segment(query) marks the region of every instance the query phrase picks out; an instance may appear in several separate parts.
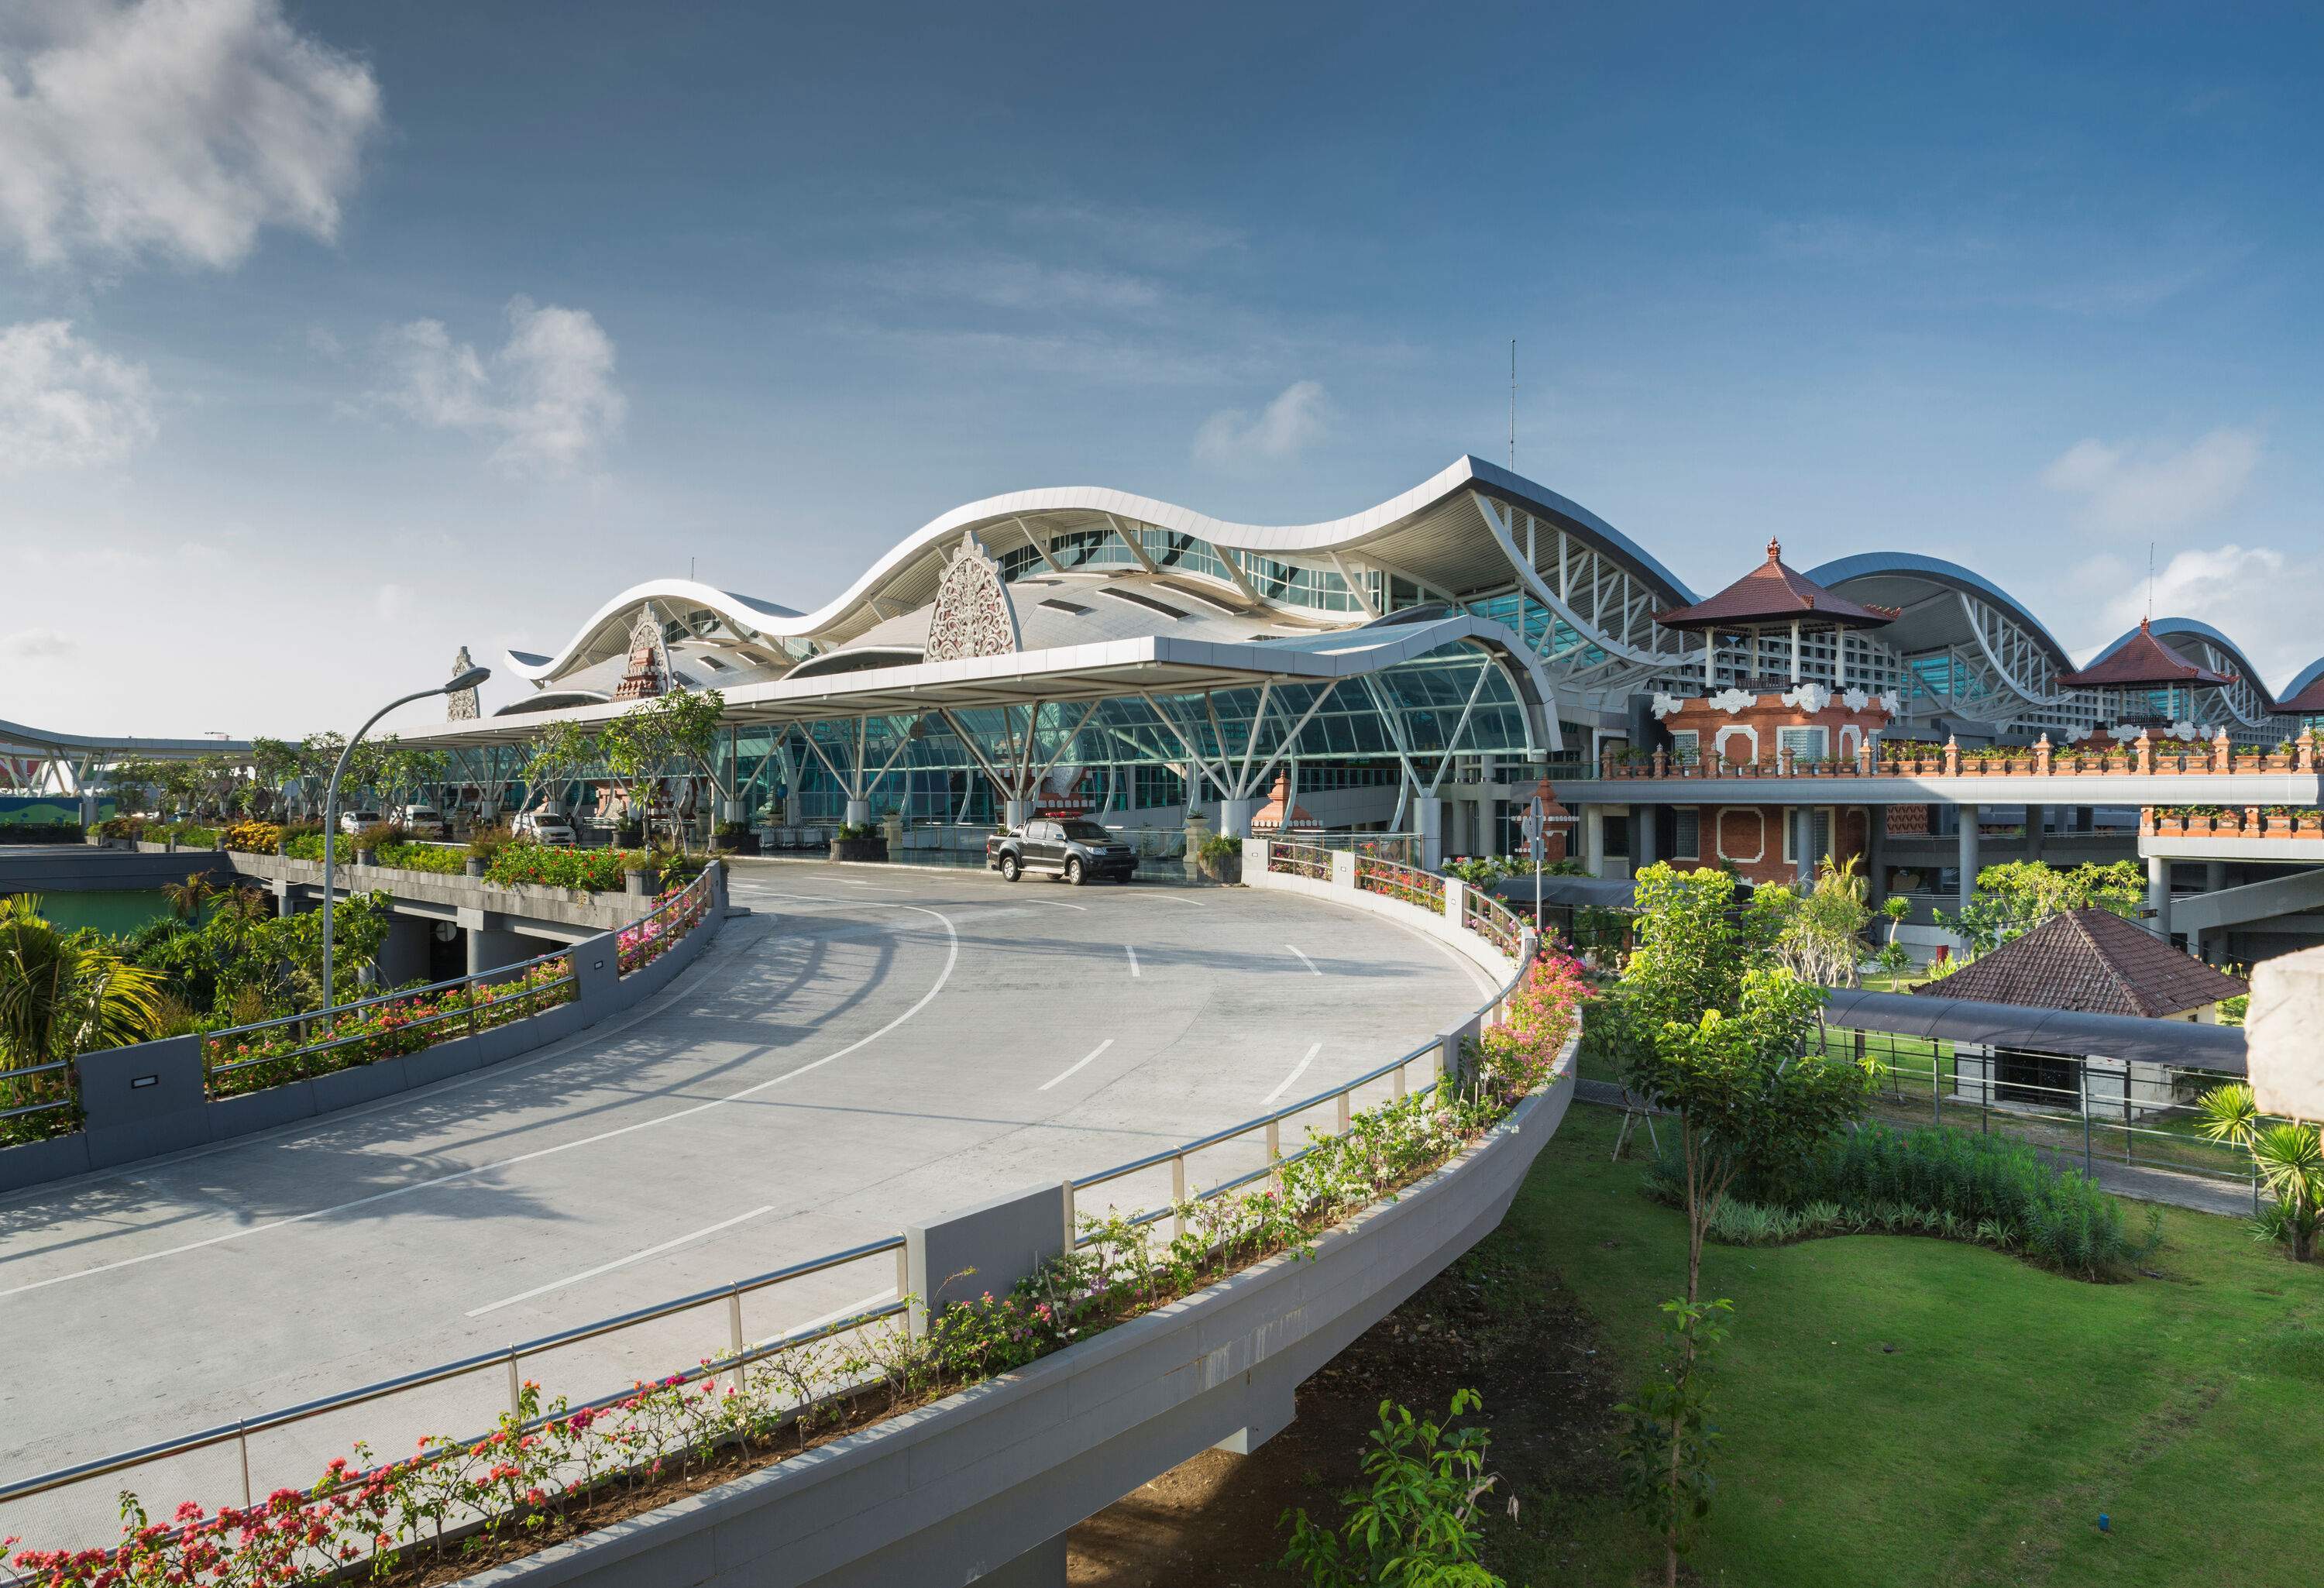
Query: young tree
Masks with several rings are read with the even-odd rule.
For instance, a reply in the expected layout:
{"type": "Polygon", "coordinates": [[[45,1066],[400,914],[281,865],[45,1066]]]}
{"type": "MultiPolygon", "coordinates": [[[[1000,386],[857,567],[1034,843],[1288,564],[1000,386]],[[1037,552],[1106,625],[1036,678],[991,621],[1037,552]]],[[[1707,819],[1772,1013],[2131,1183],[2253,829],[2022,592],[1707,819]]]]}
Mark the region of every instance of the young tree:
{"type": "Polygon", "coordinates": [[[1910,956],[1897,939],[1898,930],[1910,909],[1910,900],[1901,895],[1892,894],[1883,900],[1879,911],[1888,923],[1887,936],[1876,957],[1877,965],[1893,979],[1901,976],[1909,966],[1910,956]]]}
{"type": "Polygon", "coordinates": [[[524,775],[531,802],[546,798],[555,803],[560,786],[580,779],[604,761],[598,737],[577,721],[561,720],[549,725],[530,744],[524,775]]]}
{"type": "Polygon", "coordinates": [[[1626,1501],[1665,1540],[1665,1584],[1676,1588],[1679,1559],[1692,1546],[1694,1525],[1709,1511],[1717,1486],[1710,1464],[1721,1435],[1710,1415],[1711,1355],[1725,1339],[1731,1302],[1722,1299],[1706,1305],[1677,1300],[1664,1303],[1665,1338],[1664,1362],[1633,1401],[1615,1408],[1629,1423],[1620,1447],[1626,1501]]]}
{"type": "Polygon", "coordinates": [[[1452,1423],[1482,1406],[1476,1390],[1457,1390],[1445,1424],[1414,1417],[1409,1409],[1383,1399],[1361,1471],[1370,1487],[1350,1489],[1340,1497],[1347,1519],[1338,1529],[1313,1523],[1303,1508],[1284,1512],[1277,1524],[1294,1529],[1281,1567],[1296,1571],[1310,1588],[1501,1588],[1503,1580],[1481,1565],[1480,1502],[1499,1481],[1484,1471],[1489,1443],[1488,1430],[1473,1426],[1453,1431],[1452,1423]]]}
{"type": "Polygon", "coordinates": [[[1958,916],[1937,910],[1938,923],[1965,939],[1972,958],[2021,936],[2061,912],[2092,907],[2102,908],[2133,919],[2144,903],[2144,878],[2136,862],[2126,861],[2061,869],[2035,860],[1986,866],[1978,872],[1971,901],[1958,916]]]}
{"type": "Polygon", "coordinates": [[[1685,872],[1658,863],[1637,873],[1637,943],[1619,984],[1598,1022],[1624,1085],[1651,1103],[1676,1113],[1688,1224],[1686,1303],[1699,1303],[1701,1255],[1707,1231],[1730,1186],[1748,1169],[1780,1177],[1860,1114],[1868,1094],[1864,1073],[1809,1047],[1824,993],[1776,963],[1776,950],[1794,904],[1781,890],[1757,890],[1748,904],[1736,905],[1734,878],[1709,869],[1685,872]]]}
{"type": "Polygon", "coordinates": [[[669,774],[674,766],[692,765],[708,771],[724,706],[724,694],[715,690],[677,691],[640,703],[607,725],[600,741],[604,765],[622,781],[625,799],[632,788],[669,774]]]}
{"type": "Polygon", "coordinates": [[[1857,857],[1851,856],[1843,867],[1826,856],[1821,862],[1814,889],[1796,898],[1775,948],[1776,959],[1803,979],[1821,986],[1855,986],[1863,949],[1862,936],[1871,914],[1866,903],[1867,885],[1857,857]]]}
{"type": "Polygon", "coordinates": [[[106,780],[120,799],[134,808],[142,808],[153,799],[164,783],[167,769],[159,761],[144,757],[131,757],[114,763],[107,771],[106,780]]]}

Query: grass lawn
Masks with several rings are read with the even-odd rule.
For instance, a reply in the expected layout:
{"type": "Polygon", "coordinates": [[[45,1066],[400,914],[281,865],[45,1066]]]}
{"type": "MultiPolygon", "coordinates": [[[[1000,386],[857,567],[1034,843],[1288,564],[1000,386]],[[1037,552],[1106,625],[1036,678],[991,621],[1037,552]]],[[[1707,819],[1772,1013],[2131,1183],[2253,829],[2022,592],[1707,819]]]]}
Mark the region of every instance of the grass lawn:
{"type": "MultiPolygon", "coordinates": [[[[2315,1473],[2324,1469],[2324,1269],[2295,1268],[2230,1220],[2166,1209],[2158,1278],[2102,1287],[2060,1279],[1997,1252],[1923,1238],[1856,1235],[1778,1248],[1708,1249],[1705,1294],[1732,1297],[1737,1310],[1715,1399],[1724,1430],[1719,1498],[1691,1563],[1701,1582],[1738,1584],[2175,1583],[2313,1584],[2320,1576],[2310,1542],[2315,1473]]],[[[1479,1251],[1497,1307],[1524,1307],[1528,1277],[1554,1273],[1595,1317],[1623,1384],[1634,1383],[1653,1360],[1659,1303],[1683,1284],[1683,1218],[1639,1195],[1637,1165],[1608,1163],[1617,1115],[1576,1105],[1497,1233],[1479,1251]]],[[[1660,1556],[1611,1494],[1557,1495],[1511,1470],[1526,1501],[1519,1522],[1495,1524],[1497,1565],[1512,1583],[1629,1583],[1660,1556]]]]}

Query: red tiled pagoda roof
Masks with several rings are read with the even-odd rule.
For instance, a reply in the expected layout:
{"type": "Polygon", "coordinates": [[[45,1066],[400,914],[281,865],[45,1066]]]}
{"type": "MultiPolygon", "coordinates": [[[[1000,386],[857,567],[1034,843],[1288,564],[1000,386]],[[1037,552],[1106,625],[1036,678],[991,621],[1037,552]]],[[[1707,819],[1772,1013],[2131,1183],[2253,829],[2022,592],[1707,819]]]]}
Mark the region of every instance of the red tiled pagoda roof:
{"type": "Polygon", "coordinates": [[[1770,540],[1766,562],[1729,586],[1698,604],[1657,614],[1656,623],[1677,630],[1698,631],[1810,620],[1843,627],[1868,628],[1883,625],[1902,616],[1899,609],[1861,605],[1836,596],[1781,562],[1781,541],[1770,540]]]}
{"type": "Polygon", "coordinates": [[[2190,684],[2222,688],[2235,679],[2189,661],[2171,650],[2152,633],[2149,621],[2143,618],[2138,631],[2114,651],[2087,669],[2061,676],[2058,683],[2070,688],[2117,687],[2190,684]]]}
{"type": "Polygon", "coordinates": [[[1913,988],[1914,992],[1937,997],[2148,1018],[2165,1018],[2248,992],[2248,984],[2172,947],[2135,923],[2101,908],[2088,908],[2060,914],[1950,974],[1913,988]]]}
{"type": "Polygon", "coordinates": [[[2276,711],[2281,714],[2301,716],[2324,715],[2324,676],[2319,676],[2302,689],[2275,703],[2276,711]]]}

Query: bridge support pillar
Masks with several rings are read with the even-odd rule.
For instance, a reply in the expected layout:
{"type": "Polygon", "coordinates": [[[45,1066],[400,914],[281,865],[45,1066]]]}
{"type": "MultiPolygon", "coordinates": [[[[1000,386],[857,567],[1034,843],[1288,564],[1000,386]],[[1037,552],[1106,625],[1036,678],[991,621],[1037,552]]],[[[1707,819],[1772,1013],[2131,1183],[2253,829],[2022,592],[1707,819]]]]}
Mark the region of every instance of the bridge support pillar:
{"type": "Polygon", "coordinates": [[[1420,864],[1423,869],[1433,872],[1443,863],[1444,852],[1443,830],[1443,802],[1430,793],[1415,794],[1413,804],[1415,829],[1420,840],[1421,854],[1420,864]]]}
{"type": "Polygon", "coordinates": [[[2043,855],[2044,832],[2047,818],[2046,807],[2029,804],[2024,808],[2024,857],[2029,861],[2041,861],[2043,855]]]}
{"type": "Polygon", "coordinates": [[[2167,943],[2171,935],[2170,862],[2161,856],[2150,855],[2147,861],[2148,876],[2146,900],[2149,930],[2167,943]]]}
{"type": "Polygon", "coordinates": [[[1641,805],[1629,807],[1632,874],[1658,860],[1656,823],[1658,811],[1656,807],[1641,805]]]}
{"type": "Polygon", "coordinates": [[[1219,801],[1219,836],[1243,838],[1250,837],[1252,822],[1262,802],[1254,799],[1228,799],[1219,801]]]}
{"type": "Polygon", "coordinates": [[[475,975],[529,959],[540,951],[530,940],[503,926],[504,917],[485,910],[463,909],[458,911],[458,923],[466,933],[467,974],[475,975]]]}

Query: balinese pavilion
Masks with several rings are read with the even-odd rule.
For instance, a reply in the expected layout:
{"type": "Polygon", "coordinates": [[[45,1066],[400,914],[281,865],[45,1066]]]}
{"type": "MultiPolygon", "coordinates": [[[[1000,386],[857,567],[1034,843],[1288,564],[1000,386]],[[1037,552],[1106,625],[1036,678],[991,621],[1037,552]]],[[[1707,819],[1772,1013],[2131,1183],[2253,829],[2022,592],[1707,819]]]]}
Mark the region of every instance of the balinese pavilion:
{"type": "Polygon", "coordinates": [[[2153,633],[2150,619],[2142,619],[2140,626],[2095,658],[2089,666],[2064,676],[2060,681],[2068,688],[2098,691],[2111,706],[2111,722],[2100,725],[2091,735],[2128,743],[2144,731],[2157,738],[2194,739],[2200,734],[2194,709],[2196,694],[2231,688],[2237,679],[2195,662],[2165,646],[2153,633]]]}

